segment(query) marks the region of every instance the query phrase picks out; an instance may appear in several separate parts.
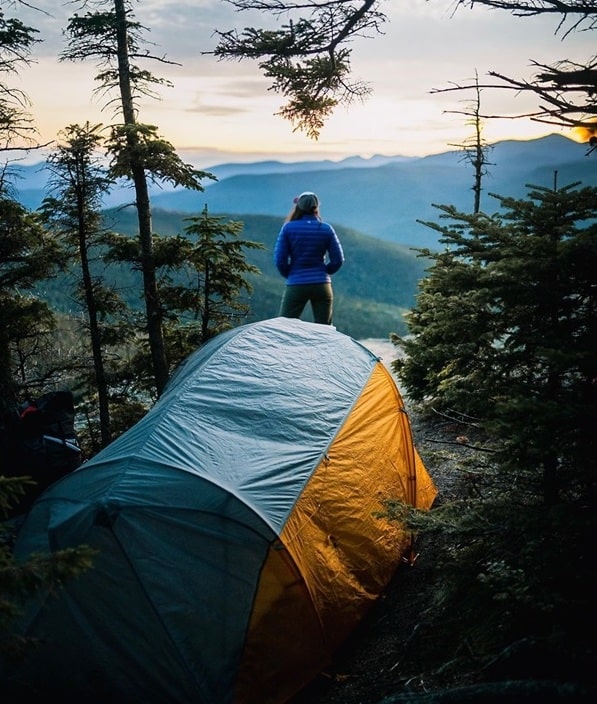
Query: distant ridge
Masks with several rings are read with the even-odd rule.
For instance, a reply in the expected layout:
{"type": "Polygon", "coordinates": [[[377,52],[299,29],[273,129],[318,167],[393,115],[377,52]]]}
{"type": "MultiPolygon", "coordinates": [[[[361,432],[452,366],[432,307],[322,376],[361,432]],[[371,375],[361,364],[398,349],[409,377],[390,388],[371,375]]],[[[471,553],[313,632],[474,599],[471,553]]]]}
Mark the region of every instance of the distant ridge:
{"type": "MultiPolygon", "coordinates": [[[[322,202],[322,215],[327,220],[370,236],[411,247],[438,247],[437,233],[417,221],[437,221],[439,213],[433,204],[451,205],[467,213],[473,206],[473,170],[461,150],[453,150],[424,157],[376,156],[366,159],[355,156],[338,162],[326,161],[286,163],[273,160],[244,164],[228,163],[205,168],[218,178],[218,182],[204,181],[205,191],[154,189],[152,196],[153,207],[176,212],[197,213],[207,206],[211,214],[234,213],[269,215],[283,219],[292,206],[292,198],[305,190],[316,190],[322,202]]],[[[488,154],[488,175],[484,176],[481,209],[492,214],[500,205],[490,193],[517,198],[526,198],[529,184],[547,188],[560,187],[579,181],[585,186],[597,186],[597,156],[587,156],[587,147],[557,134],[531,140],[508,140],[494,144],[488,154]]],[[[16,185],[18,200],[33,210],[41,203],[47,174],[40,164],[19,168],[21,177],[16,185]]],[[[133,194],[130,190],[117,189],[104,201],[107,208],[130,202],[133,194]]]]}
{"type": "Polygon", "coordinates": [[[414,160],[419,157],[389,156],[375,155],[369,158],[357,156],[348,157],[339,161],[326,160],[297,162],[282,162],[274,160],[270,160],[246,163],[226,163],[201,169],[211,173],[221,180],[232,176],[243,175],[249,175],[304,172],[327,170],[336,170],[340,168],[375,168],[389,163],[406,162],[414,160]]]}

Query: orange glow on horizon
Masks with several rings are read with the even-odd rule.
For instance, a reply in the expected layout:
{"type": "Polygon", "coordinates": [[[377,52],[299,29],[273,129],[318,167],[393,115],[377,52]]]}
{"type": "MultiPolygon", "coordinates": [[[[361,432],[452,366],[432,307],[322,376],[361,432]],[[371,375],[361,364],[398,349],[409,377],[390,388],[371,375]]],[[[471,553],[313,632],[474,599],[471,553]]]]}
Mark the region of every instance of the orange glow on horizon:
{"type": "Polygon", "coordinates": [[[571,129],[571,132],[575,140],[582,143],[587,143],[592,146],[597,145],[597,118],[592,118],[583,124],[576,126],[571,129]],[[590,124],[588,123],[594,123],[594,126],[590,124]]]}

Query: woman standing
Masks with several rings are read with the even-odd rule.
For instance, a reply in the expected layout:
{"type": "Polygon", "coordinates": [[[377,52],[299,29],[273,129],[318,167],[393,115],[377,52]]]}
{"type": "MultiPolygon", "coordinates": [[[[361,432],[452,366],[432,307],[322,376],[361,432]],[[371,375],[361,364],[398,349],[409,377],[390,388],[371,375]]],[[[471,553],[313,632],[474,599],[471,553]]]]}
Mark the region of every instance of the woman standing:
{"type": "Polygon", "coordinates": [[[294,201],[295,205],[278,234],[274,250],[274,261],[279,272],[287,280],[279,312],[280,317],[300,318],[306,304],[310,302],[313,313],[314,322],[331,325],[333,312],[333,294],[331,276],[338,271],[344,262],[344,256],[341,244],[332,226],[322,220],[319,211],[319,200],[315,193],[305,191],[294,201]]]}

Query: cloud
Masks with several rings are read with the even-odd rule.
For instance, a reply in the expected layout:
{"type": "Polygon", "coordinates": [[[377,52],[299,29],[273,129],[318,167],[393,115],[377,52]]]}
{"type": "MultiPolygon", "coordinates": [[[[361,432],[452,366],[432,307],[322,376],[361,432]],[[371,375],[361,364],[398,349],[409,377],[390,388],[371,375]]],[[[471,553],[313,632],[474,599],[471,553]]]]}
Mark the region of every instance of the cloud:
{"type": "Polygon", "coordinates": [[[249,112],[241,106],[215,105],[211,105],[204,103],[195,103],[193,106],[186,108],[184,112],[191,113],[197,113],[207,117],[224,117],[233,116],[249,112]]]}
{"type": "MultiPolygon", "coordinates": [[[[142,101],[140,108],[141,119],[155,125],[175,145],[193,146],[198,136],[216,150],[219,143],[246,153],[260,150],[324,154],[344,149],[345,155],[378,153],[416,155],[441,151],[468,133],[464,117],[451,114],[474,97],[465,93],[431,93],[474,77],[476,70],[481,81],[488,81],[488,71],[528,80],[532,75],[531,59],[552,64],[565,57],[580,62],[594,55],[594,38],[589,31],[572,33],[564,40],[555,15],[519,19],[504,11],[456,6],[455,0],[413,0],[380,4],[389,18],[382,35],[352,41],[353,80],[364,80],[373,90],[365,103],[355,102],[348,108],[338,108],[327,122],[318,141],[313,142],[276,114],[286,99],[270,89],[270,81],[261,74],[257,61],[219,61],[205,53],[216,48],[215,30],[241,29],[249,25],[275,27],[288,20],[262,11],[236,12],[231,4],[222,0],[144,0],[132,3],[136,19],[149,30],[144,35],[152,52],[177,64],[143,63],[143,67],[174,85],[160,90],[161,101],[142,101]]],[[[78,4],[39,2],[52,7],[47,15],[19,6],[19,18],[38,29],[43,43],[34,47],[37,65],[20,73],[20,87],[33,99],[33,114],[45,142],[67,124],[111,120],[112,114],[100,110],[103,103],[93,94],[98,67],[91,61],[83,64],[57,63],[56,55],[66,47],[61,33],[78,4]]],[[[514,116],[537,108],[531,95],[518,95],[508,90],[485,90],[482,96],[483,105],[490,113],[514,116]]],[[[531,136],[544,132],[541,126],[512,120],[488,124],[488,135],[504,138],[504,131],[531,136]]]]}

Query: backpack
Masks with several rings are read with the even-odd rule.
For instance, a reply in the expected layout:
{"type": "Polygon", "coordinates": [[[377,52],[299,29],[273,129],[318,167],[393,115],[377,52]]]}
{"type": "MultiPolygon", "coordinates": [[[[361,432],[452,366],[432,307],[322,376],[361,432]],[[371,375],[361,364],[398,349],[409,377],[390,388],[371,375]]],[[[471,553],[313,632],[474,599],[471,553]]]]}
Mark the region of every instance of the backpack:
{"type": "Polygon", "coordinates": [[[2,435],[2,456],[0,471],[4,476],[30,476],[36,484],[27,486],[17,505],[9,516],[27,512],[37,497],[48,487],[56,481],[81,465],[81,452],[75,430],[75,417],[73,396],[71,391],[57,391],[44,394],[34,401],[25,404],[14,418],[4,424],[2,435]]]}

